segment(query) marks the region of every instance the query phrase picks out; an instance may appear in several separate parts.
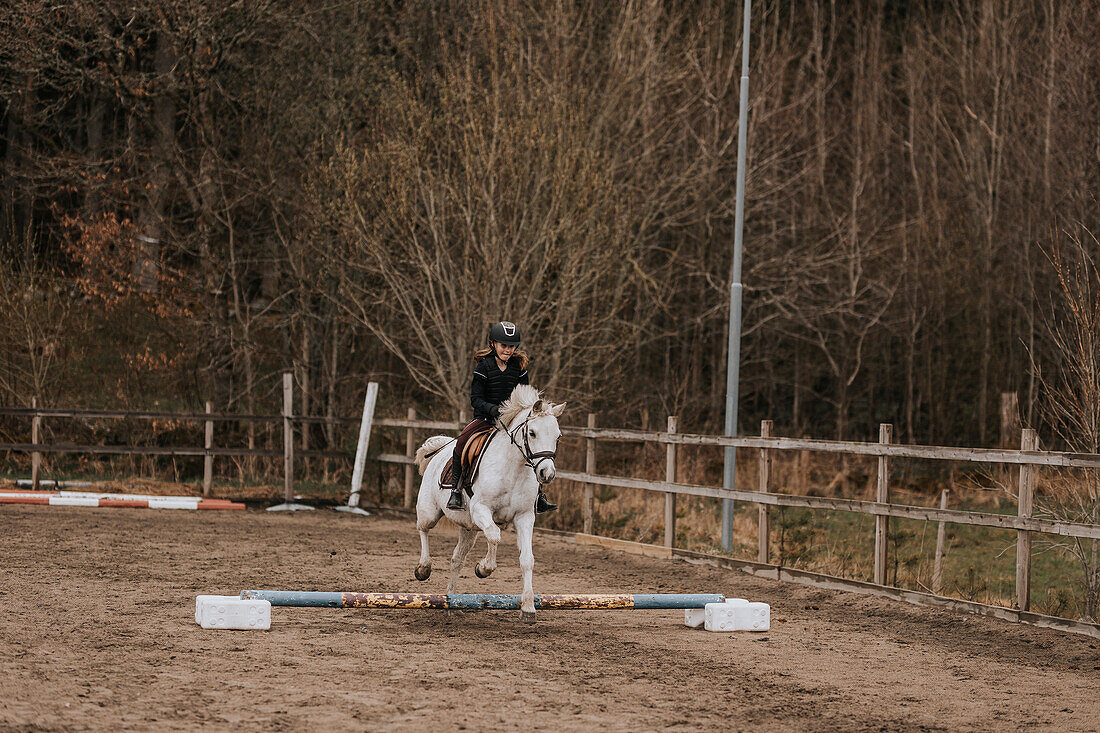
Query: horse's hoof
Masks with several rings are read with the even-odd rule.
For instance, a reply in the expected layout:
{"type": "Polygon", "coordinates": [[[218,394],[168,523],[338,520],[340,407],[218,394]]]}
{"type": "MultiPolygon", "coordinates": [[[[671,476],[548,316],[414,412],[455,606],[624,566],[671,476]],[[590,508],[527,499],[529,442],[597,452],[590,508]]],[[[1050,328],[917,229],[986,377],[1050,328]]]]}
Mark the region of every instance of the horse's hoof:
{"type": "Polygon", "coordinates": [[[429,579],[432,570],[431,565],[417,565],[414,571],[415,578],[419,581],[425,581],[429,579]]]}
{"type": "Polygon", "coordinates": [[[534,612],[521,611],[521,619],[523,623],[530,624],[534,624],[536,615],[534,612]]]}
{"type": "Polygon", "coordinates": [[[489,577],[492,573],[492,571],[483,571],[480,563],[475,565],[474,571],[476,576],[483,579],[489,577]]]}

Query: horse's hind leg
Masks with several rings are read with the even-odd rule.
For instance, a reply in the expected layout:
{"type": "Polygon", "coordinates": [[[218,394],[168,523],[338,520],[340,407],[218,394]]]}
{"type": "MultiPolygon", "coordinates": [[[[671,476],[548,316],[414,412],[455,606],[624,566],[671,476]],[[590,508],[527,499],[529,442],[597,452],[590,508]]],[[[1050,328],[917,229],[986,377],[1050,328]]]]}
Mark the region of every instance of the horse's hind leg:
{"type": "Polygon", "coordinates": [[[477,537],[476,531],[462,527],[460,531],[459,541],[454,550],[451,561],[451,574],[447,589],[448,594],[454,593],[459,575],[467,557],[477,537]]]}

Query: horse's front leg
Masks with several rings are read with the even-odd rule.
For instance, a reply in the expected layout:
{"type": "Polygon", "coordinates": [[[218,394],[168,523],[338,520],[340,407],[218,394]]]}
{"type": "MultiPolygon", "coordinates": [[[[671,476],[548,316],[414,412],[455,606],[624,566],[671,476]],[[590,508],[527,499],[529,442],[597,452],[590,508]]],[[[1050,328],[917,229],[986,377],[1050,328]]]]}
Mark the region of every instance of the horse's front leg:
{"type": "Polygon", "coordinates": [[[421,542],[421,553],[419,562],[414,571],[414,575],[418,581],[425,581],[430,577],[432,568],[428,534],[430,530],[434,528],[443,514],[424,494],[423,489],[417,504],[417,527],[421,542]]]}
{"type": "Polygon", "coordinates": [[[451,574],[447,589],[447,594],[455,593],[456,586],[459,575],[467,556],[473,545],[476,539],[476,531],[461,526],[459,540],[452,555],[451,566],[451,574]]]}
{"type": "Polygon", "coordinates": [[[523,589],[521,597],[521,617],[524,622],[535,623],[535,608],[533,588],[533,571],[534,561],[532,543],[533,545],[533,530],[535,519],[534,510],[515,516],[514,523],[516,531],[520,565],[523,578],[523,589]]]}
{"type": "Polygon", "coordinates": [[[472,520],[475,524],[485,535],[488,547],[485,558],[475,566],[475,574],[481,578],[486,578],[495,570],[497,546],[501,538],[501,531],[494,521],[490,510],[482,504],[476,503],[471,499],[470,511],[472,520]]]}
{"type": "Polygon", "coordinates": [[[489,577],[495,569],[496,565],[496,556],[497,546],[489,542],[485,557],[475,565],[474,571],[477,577],[484,579],[489,577]]]}

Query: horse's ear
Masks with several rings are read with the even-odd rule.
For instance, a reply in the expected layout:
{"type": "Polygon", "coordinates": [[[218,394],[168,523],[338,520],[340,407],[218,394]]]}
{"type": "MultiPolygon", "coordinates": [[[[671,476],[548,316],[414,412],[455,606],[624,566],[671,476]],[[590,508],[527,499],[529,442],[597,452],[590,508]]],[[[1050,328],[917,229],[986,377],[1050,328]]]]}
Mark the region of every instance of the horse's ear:
{"type": "Polygon", "coordinates": [[[561,416],[567,404],[563,402],[550,408],[549,413],[556,418],[561,416]]]}
{"type": "Polygon", "coordinates": [[[544,409],[543,399],[537,399],[532,408],[532,414],[536,414],[535,415],[543,413],[544,409]]]}

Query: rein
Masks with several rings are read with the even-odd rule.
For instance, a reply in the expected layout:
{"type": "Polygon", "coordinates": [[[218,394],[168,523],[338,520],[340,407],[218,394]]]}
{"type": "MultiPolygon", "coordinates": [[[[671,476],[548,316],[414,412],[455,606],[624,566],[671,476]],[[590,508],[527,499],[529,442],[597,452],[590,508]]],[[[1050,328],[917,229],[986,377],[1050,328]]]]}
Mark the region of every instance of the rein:
{"type": "Polygon", "coordinates": [[[556,460],[556,450],[532,452],[530,447],[527,427],[531,417],[530,413],[525,419],[515,430],[509,431],[505,429],[511,443],[519,449],[523,457],[524,463],[534,471],[536,479],[540,483],[544,483],[539,479],[537,468],[544,460],[556,460]],[[516,436],[521,430],[523,434],[523,446],[517,441],[516,436]]]}

